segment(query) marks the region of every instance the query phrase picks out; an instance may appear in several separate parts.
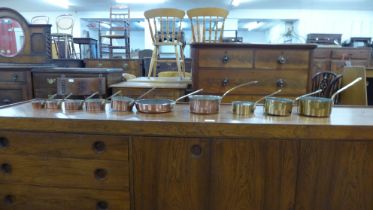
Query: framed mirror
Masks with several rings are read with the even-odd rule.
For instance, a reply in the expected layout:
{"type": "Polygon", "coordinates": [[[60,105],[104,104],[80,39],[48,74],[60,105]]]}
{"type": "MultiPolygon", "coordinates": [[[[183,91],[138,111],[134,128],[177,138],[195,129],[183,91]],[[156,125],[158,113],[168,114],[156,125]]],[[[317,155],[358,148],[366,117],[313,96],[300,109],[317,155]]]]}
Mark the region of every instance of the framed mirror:
{"type": "Polygon", "coordinates": [[[1,17],[0,20],[0,55],[7,57],[13,57],[15,56],[23,49],[24,45],[24,34],[25,36],[24,31],[22,27],[18,21],[12,18],[5,17],[1,17]]]}
{"type": "Polygon", "coordinates": [[[0,63],[8,63],[17,64],[21,63],[34,64],[51,63],[51,51],[50,42],[51,24],[30,24],[18,11],[8,8],[0,7],[0,63]]]}

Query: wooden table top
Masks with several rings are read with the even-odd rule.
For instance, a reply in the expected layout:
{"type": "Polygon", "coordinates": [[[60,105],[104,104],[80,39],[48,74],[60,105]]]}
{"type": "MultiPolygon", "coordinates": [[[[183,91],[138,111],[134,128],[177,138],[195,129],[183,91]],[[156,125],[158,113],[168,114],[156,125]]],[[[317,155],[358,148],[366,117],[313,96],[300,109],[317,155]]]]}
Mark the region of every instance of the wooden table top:
{"type": "Polygon", "coordinates": [[[178,77],[142,77],[139,77],[129,80],[129,82],[134,82],[157,83],[170,83],[187,84],[192,84],[192,82],[191,78],[185,78],[181,79],[178,77]]]}
{"type": "Polygon", "coordinates": [[[278,138],[317,138],[334,139],[350,137],[352,139],[369,139],[373,140],[373,109],[368,107],[362,108],[340,107],[334,107],[330,118],[318,118],[306,117],[298,115],[295,108],[292,115],[287,117],[282,117],[268,116],[263,113],[263,106],[258,106],[253,115],[246,117],[234,115],[231,110],[231,104],[222,104],[221,109],[219,114],[206,115],[190,114],[188,104],[177,104],[173,112],[161,114],[147,114],[136,112],[126,113],[112,112],[108,103],[105,112],[93,113],[89,113],[84,111],[66,112],[62,110],[32,109],[31,102],[0,108],[0,128],[4,129],[37,130],[47,131],[109,133],[114,134],[139,135],[184,136],[208,137],[213,136],[223,137],[278,138]]]}
{"type": "Polygon", "coordinates": [[[186,89],[188,85],[187,83],[169,83],[151,82],[141,82],[131,81],[131,80],[126,82],[122,82],[115,84],[114,84],[109,87],[122,88],[150,88],[154,87],[159,88],[181,89],[186,89]]]}

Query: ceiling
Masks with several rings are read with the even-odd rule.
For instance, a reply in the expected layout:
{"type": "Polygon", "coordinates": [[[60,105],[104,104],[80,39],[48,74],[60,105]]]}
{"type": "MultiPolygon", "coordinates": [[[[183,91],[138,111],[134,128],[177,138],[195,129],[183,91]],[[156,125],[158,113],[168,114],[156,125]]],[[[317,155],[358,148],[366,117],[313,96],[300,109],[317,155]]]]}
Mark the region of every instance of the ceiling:
{"type": "MultiPolygon", "coordinates": [[[[160,4],[150,4],[146,5],[142,4],[131,4],[130,7],[132,11],[143,11],[151,8],[170,7],[184,9],[188,9],[196,7],[222,7],[230,9],[306,9],[318,9],[341,10],[373,10],[373,0],[241,0],[242,4],[238,7],[231,6],[231,0],[167,0],[166,3],[160,4]]],[[[66,9],[62,8],[46,3],[46,0],[1,0],[1,7],[9,7],[22,12],[34,12],[57,11],[66,11],[66,9]]],[[[115,0],[69,0],[72,5],[68,10],[77,12],[82,11],[107,11],[111,4],[115,4],[115,0]]],[[[53,0],[56,1],[60,0],[53,0]]]]}

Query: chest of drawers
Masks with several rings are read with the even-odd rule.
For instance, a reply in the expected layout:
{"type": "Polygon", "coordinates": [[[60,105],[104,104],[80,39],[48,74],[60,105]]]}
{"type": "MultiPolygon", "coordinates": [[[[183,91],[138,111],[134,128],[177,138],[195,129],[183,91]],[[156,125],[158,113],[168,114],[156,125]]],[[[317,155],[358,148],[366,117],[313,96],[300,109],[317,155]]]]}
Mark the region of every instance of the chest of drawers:
{"type": "Polygon", "coordinates": [[[58,209],[97,209],[102,210],[109,209],[128,210],[130,205],[129,192],[129,138],[121,136],[70,134],[49,133],[15,132],[0,131],[0,199],[0,209],[58,209]]]}
{"type": "Polygon", "coordinates": [[[309,80],[310,76],[313,50],[316,46],[314,45],[266,45],[244,44],[230,44],[223,43],[219,44],[192,44],[191,49],[193,61],[192,65],[193,73],[193,89],[198,89],[203,88],[205,94],[215,94],[220,95],[229,89],[241,83],[253,80],[260,81],[255,85],[241,88],[236,90],[224,98],[224,102],[229,102],[235,100],[254,100],[281,88],[283,89],[281,95],[288,97],[295,97],[306,93],[309,87],[309,80]]]}

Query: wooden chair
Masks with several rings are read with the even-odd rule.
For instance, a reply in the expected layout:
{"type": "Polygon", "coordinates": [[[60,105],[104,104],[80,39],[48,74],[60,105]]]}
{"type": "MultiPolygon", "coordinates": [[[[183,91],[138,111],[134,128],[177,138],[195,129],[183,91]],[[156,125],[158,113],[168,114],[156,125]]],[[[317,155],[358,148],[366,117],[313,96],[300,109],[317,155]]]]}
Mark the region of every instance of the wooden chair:
{"type": "Polygon", "coordinates": [[[49,24],[49,17],[47,16],[35,16],[31,19],[31,23],[34,24],[49,24]]]}
{"type": "Polygon", "coordinates": [[[330,90],[328,90],[332,88],[329,87],[332,81],[336,78],[337,78],[337,74],[327,71],[323,71],[325,72],[319,72],[315,74],[312,78],[312,92],[318,90],[318,89],[322,89],[322,92],[314,96],[325,97],[330,97],[330,90]]]}
{"type": "MultiPolygon", "coordinates": [[[[341,74],[339,74],[333,79],[327,87],[325,91],[325,97],[330,98],[335,92],[341,88],[343,75],[341,74]]],[[[337,104],[339,103],[339,100],[340,98],[338,94],[334,99],[334,103],[337,104]]]]}
{"type": "Polygon", "coordinates": [[[56,19],[57,33],[52,34],[52,41],[55,47],[56,47],[56,51],[58,56],[58,58],[76,58],[76,55],[73,42],[73,34],[74,18],[72,15],[68,14],[62,14],[64,15],[57,16],[56,19]],[[60,49],[63,48],[63,50],[60,49]]]}
{"type": "Polygon", "coordinates": [[[157,62],[176,62],[179,76],[182,79],[185,75],[185,69],[183,48],[182,33],[182,20],[186,13],[182,10],[175,9],[169,8],[162,9],[154,9],[145,11],[144,15],[148,22],[151,35],[154,47],[150,64],[149,69],[148,77],[150,77],[153,71],[153,76],[156,76],[156,70],[157,62]],[[161,52],[159,48],[169,46],[174,47],[175,59],[165,59],[159,60],[161,52]]]}
{"type": "Polygon", "coordinates": [[[353,66],[351,67],[346,67],[344,68],[342,73],[343,77],[342,81],[342,85],[346,85],[351,82],[355,79],[359,77],[360,77],[364,78],[360,82],[355,84],[355,85],[344,91],[340,94],[340,104],[349,105],[361,105],[366,106],[368,105],[366,83],[366,68],[363,66],[353,66]]]}
{"type": "Polygon", "coordinates": [[[222,42],[224,28],[224,24],[229,12],[225,9],[221,8],[196,8],[186,11],[189,18],[191,23],[193,42],[204,43],[206,42],[211,43],[222,42]]]}

